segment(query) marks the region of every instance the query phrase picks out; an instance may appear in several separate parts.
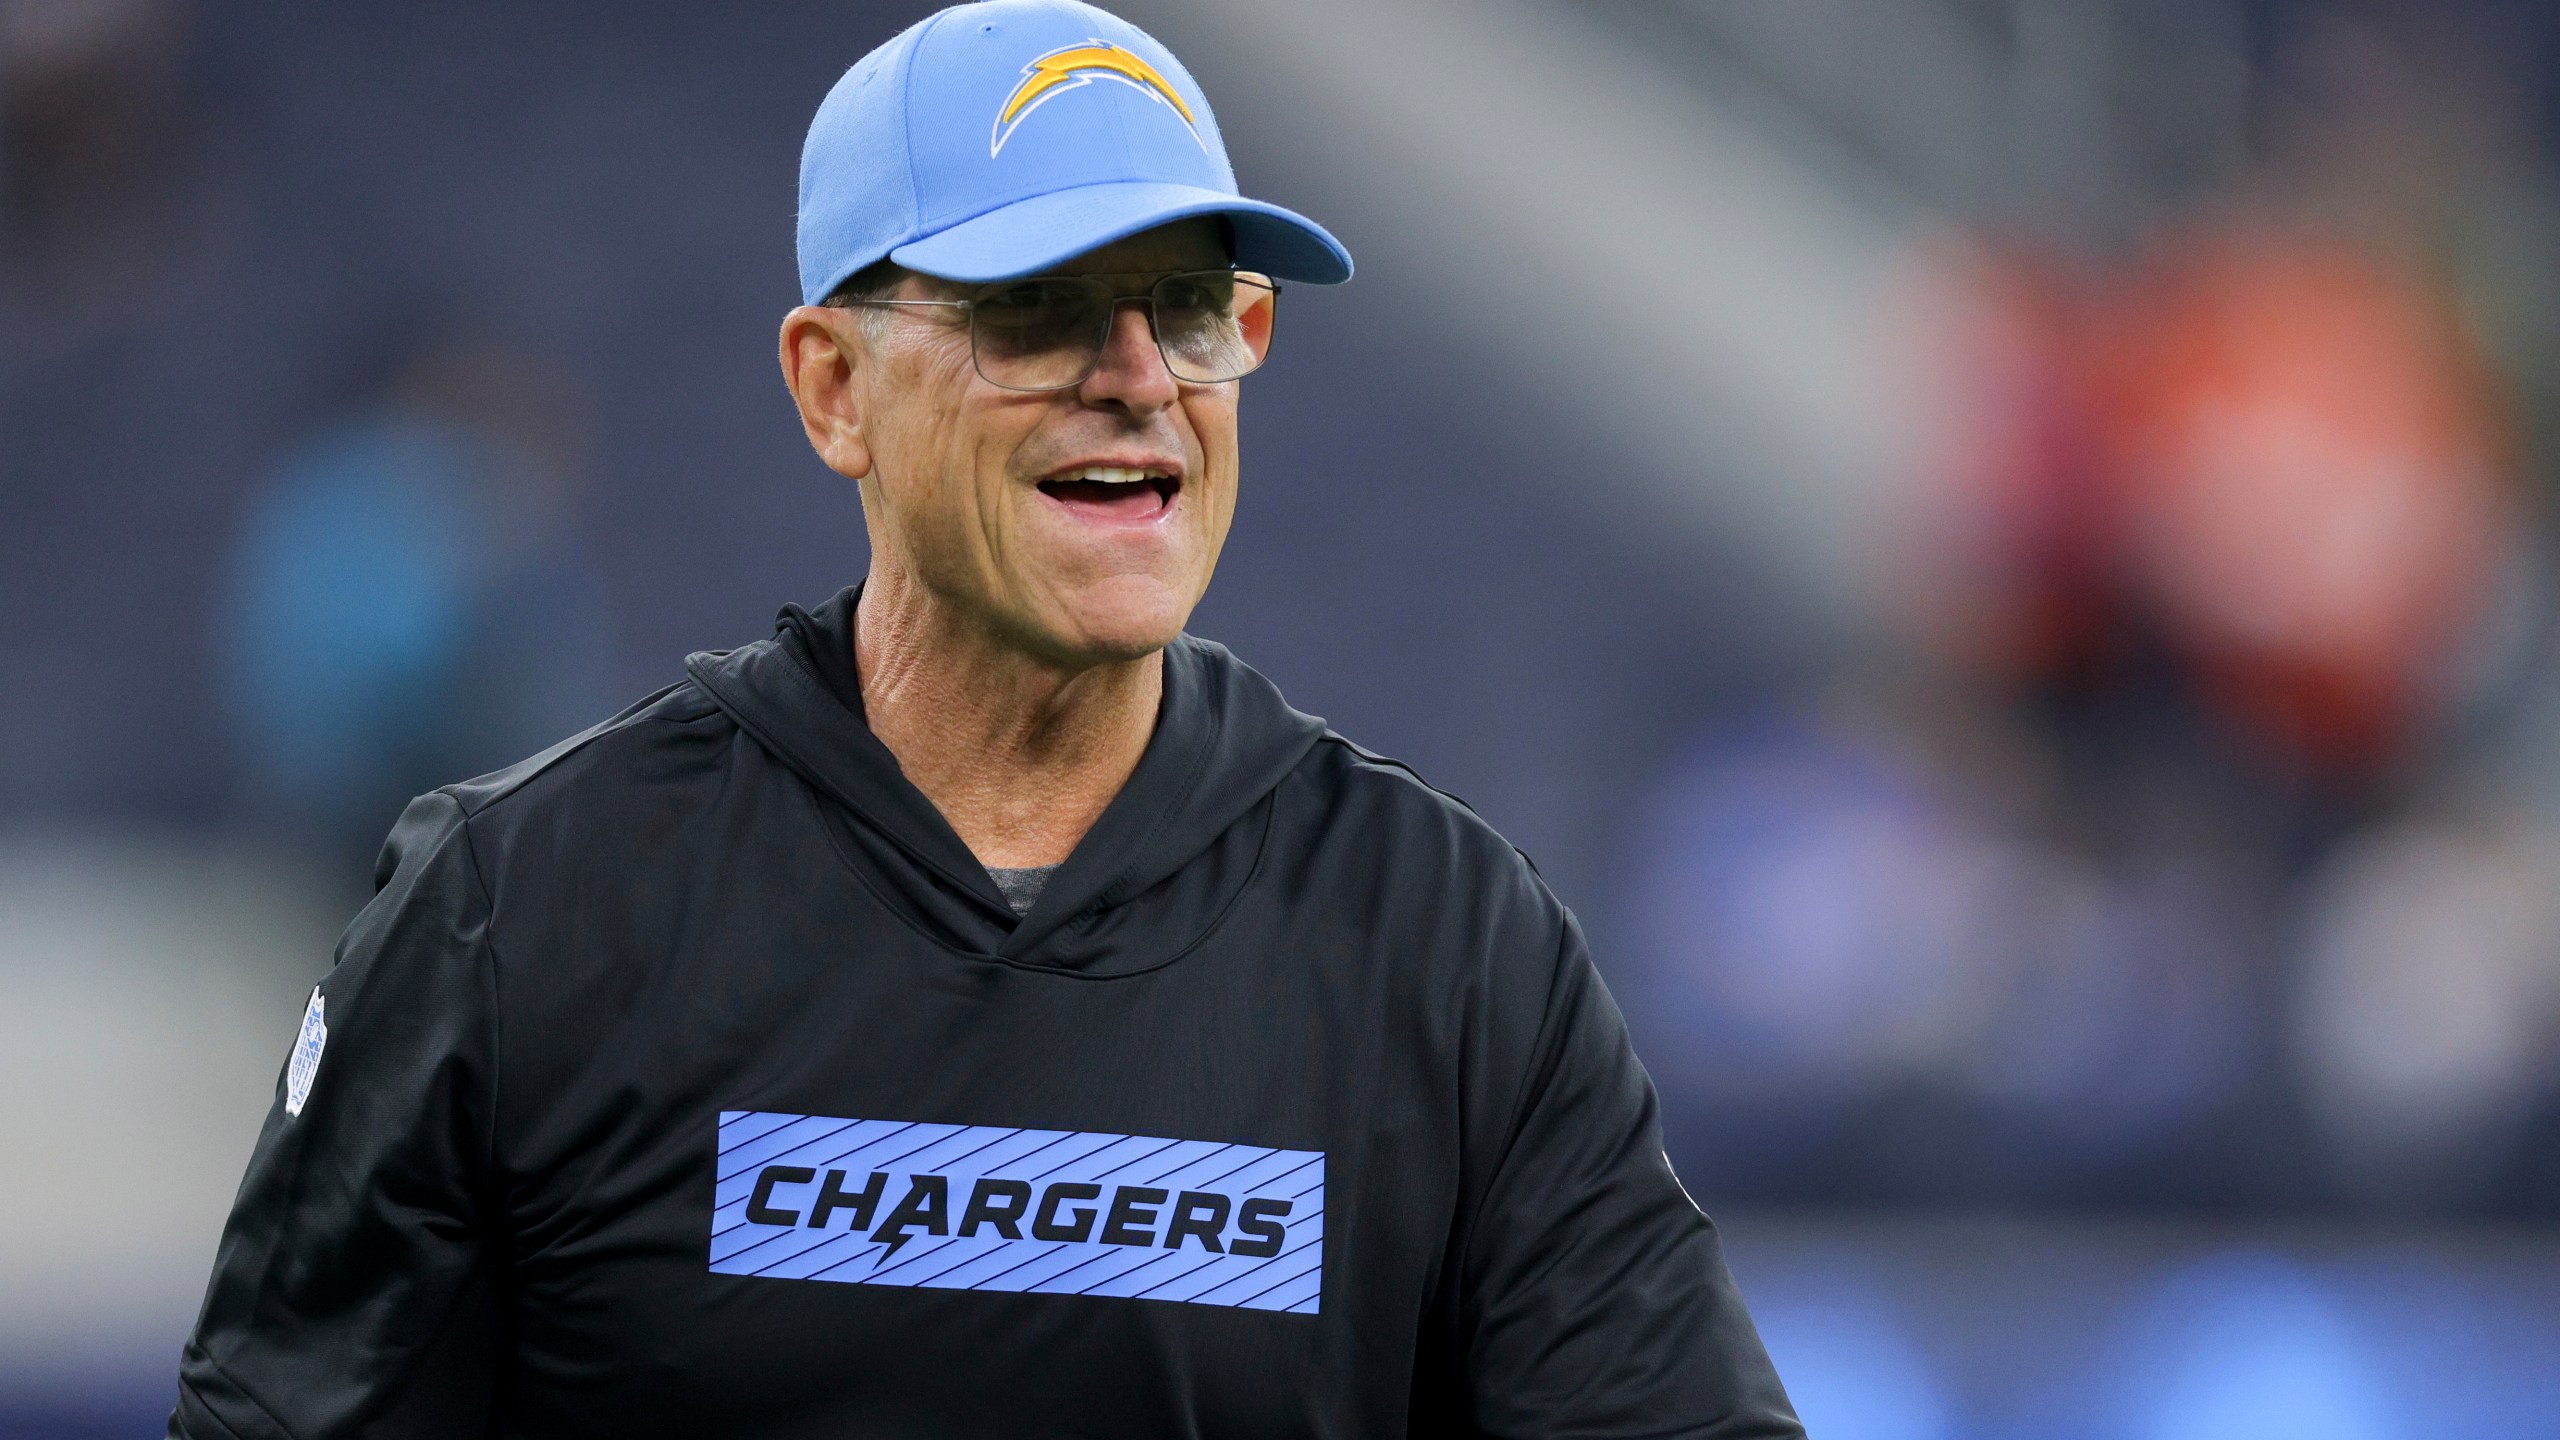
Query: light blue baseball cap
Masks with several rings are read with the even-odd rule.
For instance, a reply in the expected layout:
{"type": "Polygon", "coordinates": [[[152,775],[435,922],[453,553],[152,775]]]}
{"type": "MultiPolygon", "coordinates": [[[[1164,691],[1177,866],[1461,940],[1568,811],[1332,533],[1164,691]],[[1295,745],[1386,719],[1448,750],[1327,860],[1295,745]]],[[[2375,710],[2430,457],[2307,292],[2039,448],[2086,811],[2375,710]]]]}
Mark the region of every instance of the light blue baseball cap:
{"type": "Polygon", "coordinates": [[[1128,22],[1079,0],[987,0],[943,9],[880,46],[847,71],[822,102],[806,136],[799,179],[798,258],[804,300],[816,305],[852,274],[884,258],[921,273],[972,283],[1038,273],[1091,249],[1165,223],[1197,216],[1222,216],[1231,224],[1237,265],[1288,280],[1331,285],[1351,277],[1351,256],[1325,229],[1285,208],[1241,197],[1213,114],[1197,83],[1165,47],[1128,22]]]}

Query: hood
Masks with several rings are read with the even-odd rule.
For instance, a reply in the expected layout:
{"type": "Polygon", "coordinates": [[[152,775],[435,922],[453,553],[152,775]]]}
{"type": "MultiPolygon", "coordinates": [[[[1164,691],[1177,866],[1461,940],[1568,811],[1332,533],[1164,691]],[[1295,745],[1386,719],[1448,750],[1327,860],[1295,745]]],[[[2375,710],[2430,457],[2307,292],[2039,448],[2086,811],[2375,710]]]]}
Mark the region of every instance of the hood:
{"type": "Polygon", "coordinates": [[[1324,722],[1290,708],[1273,684],[1218,645],[1184,635],[1165,650],[1163,699],[1155,731],[1130,780],[1048,882],[1030,913],[1016,918],[990,876],[866,724],[853,655],[855,586],[812,610],[785,608],[774,637],[733,651],[690,655],[686,671],[740,727],[841,810],[828,817],[850,865],[895,911],[946,946],[986,958],[1103,979],[1170,963],[1213,928],[1258,862],[1272,792],[1324,734],[1324,722]]]}

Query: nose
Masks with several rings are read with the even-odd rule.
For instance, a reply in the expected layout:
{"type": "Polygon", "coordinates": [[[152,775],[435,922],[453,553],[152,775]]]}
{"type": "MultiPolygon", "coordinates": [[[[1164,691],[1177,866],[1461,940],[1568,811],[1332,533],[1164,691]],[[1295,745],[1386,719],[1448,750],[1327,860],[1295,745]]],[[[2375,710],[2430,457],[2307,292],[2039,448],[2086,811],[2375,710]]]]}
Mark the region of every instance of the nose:
{"type": "Polygon", "coordinates": [[[1080,399],[1099,408],[1118,408],[1135,418],[1146,419],[1178,399],[1180,385],[1165,366],[1143,299],[1132,296],[1115,307],[1112,325],[1096,368],[1079,388],[1080,399]]]}

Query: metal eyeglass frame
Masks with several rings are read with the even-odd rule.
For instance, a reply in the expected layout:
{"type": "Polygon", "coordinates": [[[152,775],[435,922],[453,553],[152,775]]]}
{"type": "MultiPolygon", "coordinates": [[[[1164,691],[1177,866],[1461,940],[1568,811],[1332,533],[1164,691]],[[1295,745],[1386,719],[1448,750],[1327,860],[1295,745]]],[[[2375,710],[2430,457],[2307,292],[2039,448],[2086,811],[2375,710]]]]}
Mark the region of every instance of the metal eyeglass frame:
{"type": "MultiPolygon", "coordinates": [[[[1248,369],[1218,380],[1192,380],[1177,373],[1173,359],[1165,350],[1155,314],[1157,291],[1173,281],[1200,276],[1221,276],[1268,289],[1273,310],[1273,337],[1276,341],[1276,307],[1281,283],[1261,273],[1226,269],[1199,269],[1173,272],[1125,272],[1108,274],[1023,277],[1019,280],[995,282],[988,289],[1035,280],[1103,281],[1157,274],[1154,283],[1142,294],[1115,295],[1109,312],[1115,319],[1121,305],[1138,304],[1147,308],[1149,332],[1168,371],[1181,384],[1220,384],[1243,378],[1266,364],[1272,341],[1266,341],[1263,352],[1248,369]]],[[[1073,379],[1055,385],[1025,386],[1005,384],[988,375],[981,358],[975,312],[985,294],[958,300],[903,300],[830,297],[826,304],[837,307],[958,310],[969,316],[973,368],[989,385],[1017,393],[1048,393],[1082,386],[1098,370],[1109,341],[1109,326],[1086,368],[1073,379]]]]}

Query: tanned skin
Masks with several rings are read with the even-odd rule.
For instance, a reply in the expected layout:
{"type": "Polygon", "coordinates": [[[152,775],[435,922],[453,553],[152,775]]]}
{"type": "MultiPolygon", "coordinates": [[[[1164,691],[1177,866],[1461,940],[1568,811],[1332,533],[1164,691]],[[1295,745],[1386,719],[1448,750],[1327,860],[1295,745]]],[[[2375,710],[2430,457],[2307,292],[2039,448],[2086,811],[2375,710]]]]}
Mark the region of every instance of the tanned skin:
{"type": "MultiPolygon", "coordinates": [[[[869,726],[983,864],[1003,868],[1061,863],[1127,781],[1151,737],[1162,697],[1162,649],[1178,636],[1208,585],[1232,519],[1238,486],[1237,385],[1178,382],[1165,368],[1142,307],[1121,307],[1100,366],[1080,387],[1036,394],[1001,390],[976,375],[967,324],[957,311],[799,307],[783,321],[780,361],[814,449],[833,470],[857,481],[873,556],[856,617],[856,659],[869,726]]],[[[1141,295],[1157,274],[1227,264],[1213,221],[1180,221],[1091,251],[1053,272],[1107,276],[1124,294],[1141,295]]],[[[962,298],[969,288],[910,274],[892,299],[962,298]]]]}

